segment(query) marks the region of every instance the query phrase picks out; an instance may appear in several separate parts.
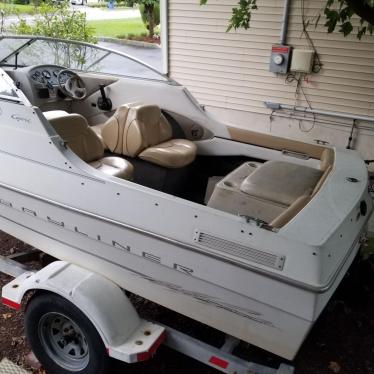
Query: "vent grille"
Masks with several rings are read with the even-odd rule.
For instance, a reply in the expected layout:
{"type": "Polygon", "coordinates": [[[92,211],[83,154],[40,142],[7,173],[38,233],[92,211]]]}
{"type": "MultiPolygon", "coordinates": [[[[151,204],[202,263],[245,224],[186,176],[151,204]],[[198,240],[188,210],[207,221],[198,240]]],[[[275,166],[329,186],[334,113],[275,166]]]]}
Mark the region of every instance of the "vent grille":
{"type": "Polygon", "coordinates": [[[262,251],[249,247],[230,241],[196,230],[194,237],[194,241],[204,247],[212,249],[217,252],[224,253],[234,257],[242,259],[279,270],[283,270],[285,260],[285,256],[277,255],[268,252],[262,251]]]}

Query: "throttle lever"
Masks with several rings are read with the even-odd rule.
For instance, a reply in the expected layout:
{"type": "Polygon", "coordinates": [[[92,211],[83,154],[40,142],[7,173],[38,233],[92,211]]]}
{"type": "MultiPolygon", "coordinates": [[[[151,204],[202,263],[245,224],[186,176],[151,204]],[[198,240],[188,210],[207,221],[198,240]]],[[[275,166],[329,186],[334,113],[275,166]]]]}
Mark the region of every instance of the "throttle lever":
{"type": "Polygon", "coordinates": [[[112,109],[112,101],[106,95],[105,90],[105,86],[104,84],[100,84],[99,87],[101,95],[101,97],[99,97],[97,103],[98,107],[100,110],[109,111],[112,109]]]}

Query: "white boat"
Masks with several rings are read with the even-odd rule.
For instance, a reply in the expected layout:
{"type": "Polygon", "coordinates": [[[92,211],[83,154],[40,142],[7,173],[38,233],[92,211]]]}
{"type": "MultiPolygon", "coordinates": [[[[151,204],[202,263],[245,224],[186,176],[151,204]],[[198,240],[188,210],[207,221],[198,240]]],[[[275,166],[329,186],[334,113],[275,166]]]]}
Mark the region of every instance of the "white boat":
{"type": "Polygon", "coordinates": [[[2,37],[0,41],[0,229],[59,259],[78,265],[102,275],[127,290],[231,335],[288,359],[293,359],[309,331],[346,273],[360,247],[372,209],[372,200],[368,193],[368,170],[356,152],[296,141],[250,131],[245,123],[238,127],[223,123],[209,115],[187,89],[148,66],[121,53],[87,44],[37,37],[2,37]]]}

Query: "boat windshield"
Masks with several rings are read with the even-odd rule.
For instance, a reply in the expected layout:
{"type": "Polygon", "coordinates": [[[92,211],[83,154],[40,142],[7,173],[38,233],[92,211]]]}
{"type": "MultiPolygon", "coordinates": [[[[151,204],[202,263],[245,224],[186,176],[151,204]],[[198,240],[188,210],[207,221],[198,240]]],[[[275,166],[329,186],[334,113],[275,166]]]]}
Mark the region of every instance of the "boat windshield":
{"type": "Polygon", "coordinates": [[[17,98],[18,96],[14,88],[3,76],[3,71],[0,77],[0,98],[10,99],[17,98]]]}
{"type": "MultiPolygon", "coordinates": [[[[29,104],[28,100],[27,99],[24,95],[21,90],[17,89],[12,80],[3,69],[0,68],[0,101],[8,101],[15,102],[21,104],[29,104]]],[[[2,110],[0,106],[0,115],[2,114],[2,110]]]]}
{"type": "Polygon", "coordinates": [[[5,36],[0,39],[0,66],[16,66],[23,67],[43,64],[63,66],[67,68],[81,71],[103,73],[134,77],[147,79],[168,81],[168,78],[150,66],[128,55],[109,49],[86,43],[49,38],[39,37],[11,37],[5,36]]]}

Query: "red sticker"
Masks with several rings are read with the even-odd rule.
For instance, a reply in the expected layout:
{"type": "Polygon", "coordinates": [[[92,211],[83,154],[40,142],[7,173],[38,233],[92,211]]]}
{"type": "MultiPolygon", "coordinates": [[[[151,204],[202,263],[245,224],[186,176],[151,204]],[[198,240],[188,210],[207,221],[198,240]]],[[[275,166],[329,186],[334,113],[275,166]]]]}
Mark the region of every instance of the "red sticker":
{"type": "Polygon", "coordinates": [[[273,46],[272,48],[272,52],[279,53],[288,53],[289,51],[289,47],[281,46],[273,46]]]}

